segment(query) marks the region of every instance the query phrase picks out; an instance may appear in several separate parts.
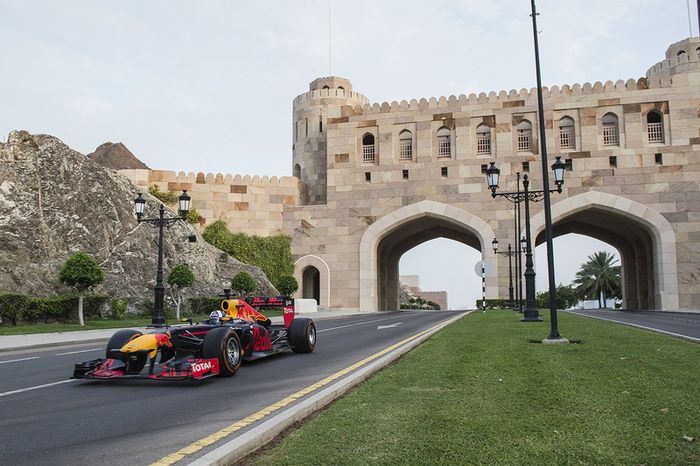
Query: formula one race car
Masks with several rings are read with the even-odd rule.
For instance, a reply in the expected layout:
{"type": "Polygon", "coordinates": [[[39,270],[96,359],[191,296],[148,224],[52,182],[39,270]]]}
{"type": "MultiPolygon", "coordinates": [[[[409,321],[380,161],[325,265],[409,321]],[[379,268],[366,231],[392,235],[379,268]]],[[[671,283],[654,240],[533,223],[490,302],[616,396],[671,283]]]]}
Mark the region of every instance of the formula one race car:
{"type": "Polygon", "coordinates": [[[285,297],[254,298],[251,303],[257,307],[283,307],[284,325],[272,325],[269,319],[252,306],[242,299],[223,299],[220,310],[212,311],[208,320],[195,324],[170,326],[156,329],[150,333],[144,334],[135,330],[119,330],[110,338],[106,348],[106,357],[76,364],[72,378],[87,379],[110,379],[141,378],[163,380],[199,380],[218,375],[225,377],[233,376],[240,367],[242,360],[253,360],[282,352],[289,349],[297,353],[308,353],[314,350],[316,342],[316,329],[313,320],[306,318],[294,318],[293,300],[285,297]]]}

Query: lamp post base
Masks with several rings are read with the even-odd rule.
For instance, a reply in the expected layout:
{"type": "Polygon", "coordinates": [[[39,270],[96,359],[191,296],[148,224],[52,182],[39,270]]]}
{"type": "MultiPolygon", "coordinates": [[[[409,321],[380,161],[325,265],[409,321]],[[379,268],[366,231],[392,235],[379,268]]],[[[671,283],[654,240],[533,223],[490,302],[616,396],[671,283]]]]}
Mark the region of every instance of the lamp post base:
{"type": "Polygon", "coordinates": [[[541,322],[543,321],[541,317],[537,311],[533,312],[529,312],[526,310],[522,319],[521,318],[521,322],[541,322]]]}
{"type": "Polygon", "coordinates": [[[542,341],[543,344],[555,345],[564,344],[568,344],[570,343],[568,339],[564,338],[557,338],[551,339],[547,338],[543,340],[542,341]]]}

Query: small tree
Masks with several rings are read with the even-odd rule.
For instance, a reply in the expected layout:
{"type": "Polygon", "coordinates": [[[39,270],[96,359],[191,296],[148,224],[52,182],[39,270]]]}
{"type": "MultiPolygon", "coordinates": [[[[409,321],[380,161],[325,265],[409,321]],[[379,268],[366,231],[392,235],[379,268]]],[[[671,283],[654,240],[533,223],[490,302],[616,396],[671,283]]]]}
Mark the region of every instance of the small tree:
{"type": "Polygon", "coordinates": [[[255,279],[247,272],[243,271],[235,275],[231,282],[231,289],[238,293],[238,295],[244,297],[258,289],[258,285],[255,279]]]}
{"type": "Polygon", "coordinates": [[[78,292],[78,316],[80,325],[84,327],[83,304],[84,294],[95,286],[103,282],[104,278],[104,273],[93,257],[87,253],[81,252],[76,252],[66,260],[59,273],[59,279],[61,283],[72,287],[78,292]]]}
{"type": "MultiPolygon", "coordinates": [[[[575,294],[573,287],[570,285],[559,284],[556,288],[556,303],[557,309],[569,309],[577,303],[578,299],[575,294]]],[[[547,309],[549,308],[549,291],[537,293],[536,300],[537,307],[547,309]]]]}
{"type": "Polygon", "coordinates": [[[281,294],[285,296],[291,296],[298,290],[299,286],[297,280],[293,276],[289,275],[282,275],[279,279],[276,287],[281,294]]]}
{"type": "Polygon", "coordinates": [[[171,271],[167,280],[170,287],[169,289],[171,297],[176,305],[176,319],[180,320],[180,308],[184,298],[183,289],[193,284],[194,280],[194,276],[188,265],[184,264],[177,264],[171,271]]]}

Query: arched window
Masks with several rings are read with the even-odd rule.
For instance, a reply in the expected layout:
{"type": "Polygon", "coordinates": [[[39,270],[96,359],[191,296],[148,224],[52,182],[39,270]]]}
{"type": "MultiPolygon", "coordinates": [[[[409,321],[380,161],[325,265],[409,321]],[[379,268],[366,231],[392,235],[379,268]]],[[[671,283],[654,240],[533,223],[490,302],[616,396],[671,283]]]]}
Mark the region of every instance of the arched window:
{"type": "Polygon", "coordinates": [[[575,133],[574,122],[572,118],[568,117],[564,117],[560,119],[559,126],[559,141],[561,149],[575,149],[575,133]]]}
{"type": "Polygon", "coordinates": [[[362,138],[362,153],[363,157],[362,162],[365,163],[375,163],[375,137],[370,133],[365,133],[362,138]]]}
{"type": "Polygon", "coordinates": [[[612,113],[608,113],[603,116],[601,121],[602,125],[603,135],[603,146],[619,146],[619,134],[618,119],[616,115],[612,113]]]}
{"type": "Polygon", "coordinates": [[[531,123],[527,120],[523,120],[516,126],[517,140],[517,144],[518,152],[532,152],[532,127],[531,123]]]}
{"type": "Polygon", "coordinates": [[[477,155],[491,154],[491,129],[488,125],[484,124],[480,124],[476,129],[477,141],[477,155]]]}
{"type": "Polygon", "coordinates": [[[328,85],[324,85],[323,88],[323,90],[327,90],[330,89],[328,85]]]}
{"type": "Polygon", "coordinates": [[[647,124],[647,135],[649,143],[663,143],[664,139],[663,122],[663,118],[661,113],[655,110],[653,110],[648,113],[646,118],[647,124]]]}
{"type": "Polygon", "coordinates": [[[684,50],[680,50],[677,54],[678,57],[680,57],[687,54],[686,53],[684,50]]]}
{"type": "Polygon", "coordinates": [[[412,160],[413,156],[412,146],[413,138],[411,131],[407,130],[402,130],[399,135],[399,160],[412,160]]]}
{"type": "Polygon", "coordinates": [[[345,95],[345,91],[344,87],[340,86],[338,86],[336,93],[336,95],[345,95]]]}
{"type": "Polygon", "coordinates": [[[696,49],[696,53],[699,58],[700,56],[700,47],[699,47],[696,49]]]}
{"type": "Polygon", "coordinates": [[[437,131],[438,147],[438,157],[451,157],[451,131],[447,128],[443,126],[437,131]]]}
{"type": "Polygon", "coordinates": [[[301,168],[299,164],[295,164],[293,170],[293,176],[297,178],[301,178],[301,168]]]}

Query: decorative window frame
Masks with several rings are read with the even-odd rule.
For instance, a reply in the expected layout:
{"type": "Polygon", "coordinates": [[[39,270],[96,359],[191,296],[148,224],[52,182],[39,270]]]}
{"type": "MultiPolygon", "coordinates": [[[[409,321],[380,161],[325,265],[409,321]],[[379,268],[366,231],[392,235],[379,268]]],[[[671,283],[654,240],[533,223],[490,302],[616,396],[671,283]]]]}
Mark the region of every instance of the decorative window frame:
{"type": "Polygon", "coordinates": [[[624,149],[626,145],[625,116],[622,105],[612,106],[598,107],[596,114],[596,123],[597,129],[598,149],[601,150],[609,150],[624,149]],[[603,125],[602,121],[604,116],[608,114],[609,112],[617,117],[618,135],[618,145],[605,145],[603,135],[603,125]]]}
{"type": "Polygon", "coordinates": [[[435,160],[454,160],[456,151],[456,142],[454,120],[450,119],[451,120],[443,120],[433,121],[431,127],[432,157],[435,160]],[[440,140],[437,133],[443,128],[446,128],[449,132],[450,151],[449,155],[439,155],[440,146],[439,146],[440,140]]]}
{"type": "Polygon", "coordinates": [[[379,141],[378,126],[371,126],[367,127],[356,127],[356,152],[357,156],[356,158],[358,166],[372,166],[379,165],[380,152],[379,147],[379,141]],[[364,158],[363,149],[364,149],[363,138],[367,134],[371,134],[374,138],[374,162],[364,162],[364,158]]]}
{"type": "Polygon", "coordinates": [[[512,155],[517,156],[524,156],[535,155],[539,153],[539,129],[537,121],[537,114],[534,112],[524,112],[520,113],[511,113],[510,123],[511,143],[512,155]],[[531,141],[531,151],[518,151],[518,140],[517,125],[523,120],[527,120],[531,125],[532,130],[531,141]]]}
{"type": "Polygon", "coordinates": [[[413,163],[417,161],[417,139],[416,122],[408,122],[406,123],[398,123],[394,124],[392,133],[393,157],[395,163],[413,163]],[[411,159],[401,159],[401,147],[400,136],[403,131],[410,131],[412,138],[412,155],[411,159]]]}

